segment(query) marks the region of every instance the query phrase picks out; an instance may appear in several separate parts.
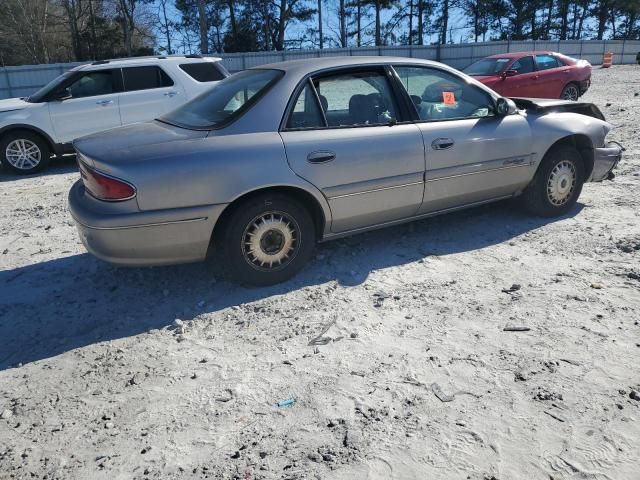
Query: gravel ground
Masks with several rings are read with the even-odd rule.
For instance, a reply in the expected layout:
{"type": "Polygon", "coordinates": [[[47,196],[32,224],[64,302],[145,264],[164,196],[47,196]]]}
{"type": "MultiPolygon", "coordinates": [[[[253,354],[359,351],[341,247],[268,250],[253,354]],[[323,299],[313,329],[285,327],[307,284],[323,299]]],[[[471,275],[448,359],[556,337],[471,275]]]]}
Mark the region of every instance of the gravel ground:
{"type": "Polygon", "coordinates": [[[267,289],[247,289],[219,280],[212,264],[146,269],[116,269],[86,254],[66,210],[66,192],[78,176],[71,158],[35,178],[0,177],[0,478],[95,479],[163,478],[278,479],[637,479],[640,460],[640,369],[640,190],[640,66],[623,66],[594,71],[593,86],[584,99],[597,103],[617,128],[610,136],[629,148],[614,181],[587,185],[576,208],[566,217],[549,221],[529,218],[508,202],[321,245],[313,262],[295,280],[267,289]],[[506,325],[527,326],[529,331],[503,331],[506,325]],[[290,399],[296,402],[279,408],[275,403],[290,399]]]}

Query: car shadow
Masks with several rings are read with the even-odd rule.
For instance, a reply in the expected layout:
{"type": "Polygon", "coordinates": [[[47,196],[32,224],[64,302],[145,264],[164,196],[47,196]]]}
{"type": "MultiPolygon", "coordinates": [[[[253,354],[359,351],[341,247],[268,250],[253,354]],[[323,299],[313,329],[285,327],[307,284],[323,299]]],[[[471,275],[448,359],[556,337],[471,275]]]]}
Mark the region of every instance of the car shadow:
{"type": "Polygon", "coordinates": [[[47,168],[41,172],[28,175],[22,175],[14,173],[4,166],[0,167],[0,183],[9,182],[13,182],[31,178],[71,173],[77,171],[76,154],[68,154],[60,157],[55,157],[51,159],[51,162],[47,168]]]}
{"type": "Polygon", "coordinates": [[[211,262],[168,267],[140,268],[119,268],[100,261],[88,254],[78,254],[0,272],[0,369],[47,358],[94,343],[132,336],[172,325],[175,319],[190,320],[201,314],[216,312],[228,307],[256,301],[334,280],[347,287],[361,285],[373,271],[418,261],[426,257],[446,255],[477,250],[509,240],[550,223],[576,216],[585,207],[579,204],[564,217],[553,219],[532,218],[522,213],[510,201],[481,207],[321,244],[314,260],[296,277],[282,284],[264,288],[249,288],[219,280],[221,274],[211,262]]]}

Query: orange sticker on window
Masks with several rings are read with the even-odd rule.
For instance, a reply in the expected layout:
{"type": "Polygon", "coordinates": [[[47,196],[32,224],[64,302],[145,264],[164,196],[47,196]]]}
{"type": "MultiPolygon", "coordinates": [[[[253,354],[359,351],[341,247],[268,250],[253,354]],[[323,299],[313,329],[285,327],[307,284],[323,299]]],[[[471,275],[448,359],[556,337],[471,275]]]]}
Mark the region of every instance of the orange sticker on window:
{"type": "Polygon", "coordinates": [[[443,99],[443,103],[446,105],[454,105],[455,103],[455,96],[453,92],[442,91],[443,99]]]}

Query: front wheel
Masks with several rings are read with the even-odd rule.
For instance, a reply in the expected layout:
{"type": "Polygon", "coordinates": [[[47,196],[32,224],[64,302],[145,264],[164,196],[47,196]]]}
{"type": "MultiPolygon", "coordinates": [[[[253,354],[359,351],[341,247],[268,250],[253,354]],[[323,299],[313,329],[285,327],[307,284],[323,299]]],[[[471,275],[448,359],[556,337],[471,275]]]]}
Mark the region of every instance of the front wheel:
{"type": "Polygon", "coordinates": [[[233,280],[243,283],[259,286],[271,285],[282,282],[294,276],[312,256],[316,241],[315,223],[307,208],[294,199],[280,194],[266,194],[249,199],[236,206],[226,218],[218,231],[214,233],[217,255],[224,267],[225,274],[233,280]]]}
{"type": "Polygon", "coordinates": [[[0,141],[0,159],[3,165],[13,172],[20,174],[31,174],[40,171],[46,167],[50,160],[50,151],[49,146],[45,140],[37,134],[29,131],[14,131],[6,134],[0,141]]]}
{"type": "Polygon", "coordinates": [[[561,99],[575,101],[579,99],[580,94],[578,85],[574,83],[568,83],[564,88],[561,94],[561,99]]]}
{"type": "Polygon", "coordinates": [[[584,168],[582,159],[579,152],[573,147],[564,146],[555,148],[546,154],[533,179],[523,194],[522,199],[526,208],[535,215],[543,217],[551,217],[563,215],[574,206],[581,192],[584,181],[584,168]]]}

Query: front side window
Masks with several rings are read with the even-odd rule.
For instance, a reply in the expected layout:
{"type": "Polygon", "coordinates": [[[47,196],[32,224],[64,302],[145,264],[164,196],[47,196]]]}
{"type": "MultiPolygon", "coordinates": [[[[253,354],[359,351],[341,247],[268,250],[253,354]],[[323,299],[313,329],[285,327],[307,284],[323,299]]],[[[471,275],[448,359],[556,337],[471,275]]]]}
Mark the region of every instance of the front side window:
{"type": "Polygon", "coordinates": [[[403,86],[409,95],[421,120],[432,121],[454,119],[485,117],[494,115],[494,103],[492,98],[488,93],[477,87],[452,74],[438,69],[426,67],[394,66],[403,86]]]}
{"type": "Polygon", "coordinates": [[[556,68],[560,66],[557,59],[550,55],[536,55],[536,62],[539,70],[544,70],[549,69],[556,68]]]}
{"type": "Polygon", "coordinates": [[[139,66],[137,67],[127,67],[122,70],[123,74],[124,88],[125,91],[136,91],[174,86],[173,80],[160,68],[156,66],[139,66]]]}
{"type": "Polygon", "coordinates": [[[345,73],[317,78],[313,81],[329,127],[364,126],[387,124],[396,118],[396,111],[389,83],[384,73],[376,71],[365,71],[361,72],[345,73]]]}
{"type": "Polygon", "coordinates": [[[83,74],[80,78],[76,80],[67,87],[67,91],[72,98],[81,98],[109,94],[114,92],[114,87],[113,70],[100,70],[83,74]]]}
{"type": "Polygon", "coordinates": [[[229,123],[237,118],[252,107],[266,91],[282,77],[283,72],[279,70],[255,69],[249,69],[226,78],[207,91],[161,118],[160,120],[183,128],[194,129],[208,129],[219,128],[229,123]]]}
{"type": "Polygon", "coordinates": [[[534,61],[532,56],[527,56],[517,60],[511,65],[510,70],[518,71],[518,74],[524,74],[534,72],[535,68],[534,61]]]}
{"type": "Polygon", "coordinates": [[[69,79],[76,75],[76,73],[72,71],[68,71],[57,77],[53,80],[41,88],[33,94],[24,100],[33,103],[37,103],[45,101],[53,94],[65,88],[63,86],[69,82],[69,79]]]}
{"type": "Polygon", "coordinates": [[[486,58],[474,63],[464,69],[463,72],[471,76],[491,76],[500,74],[506,67],[510,61],[510,58],[486,58]]]}

